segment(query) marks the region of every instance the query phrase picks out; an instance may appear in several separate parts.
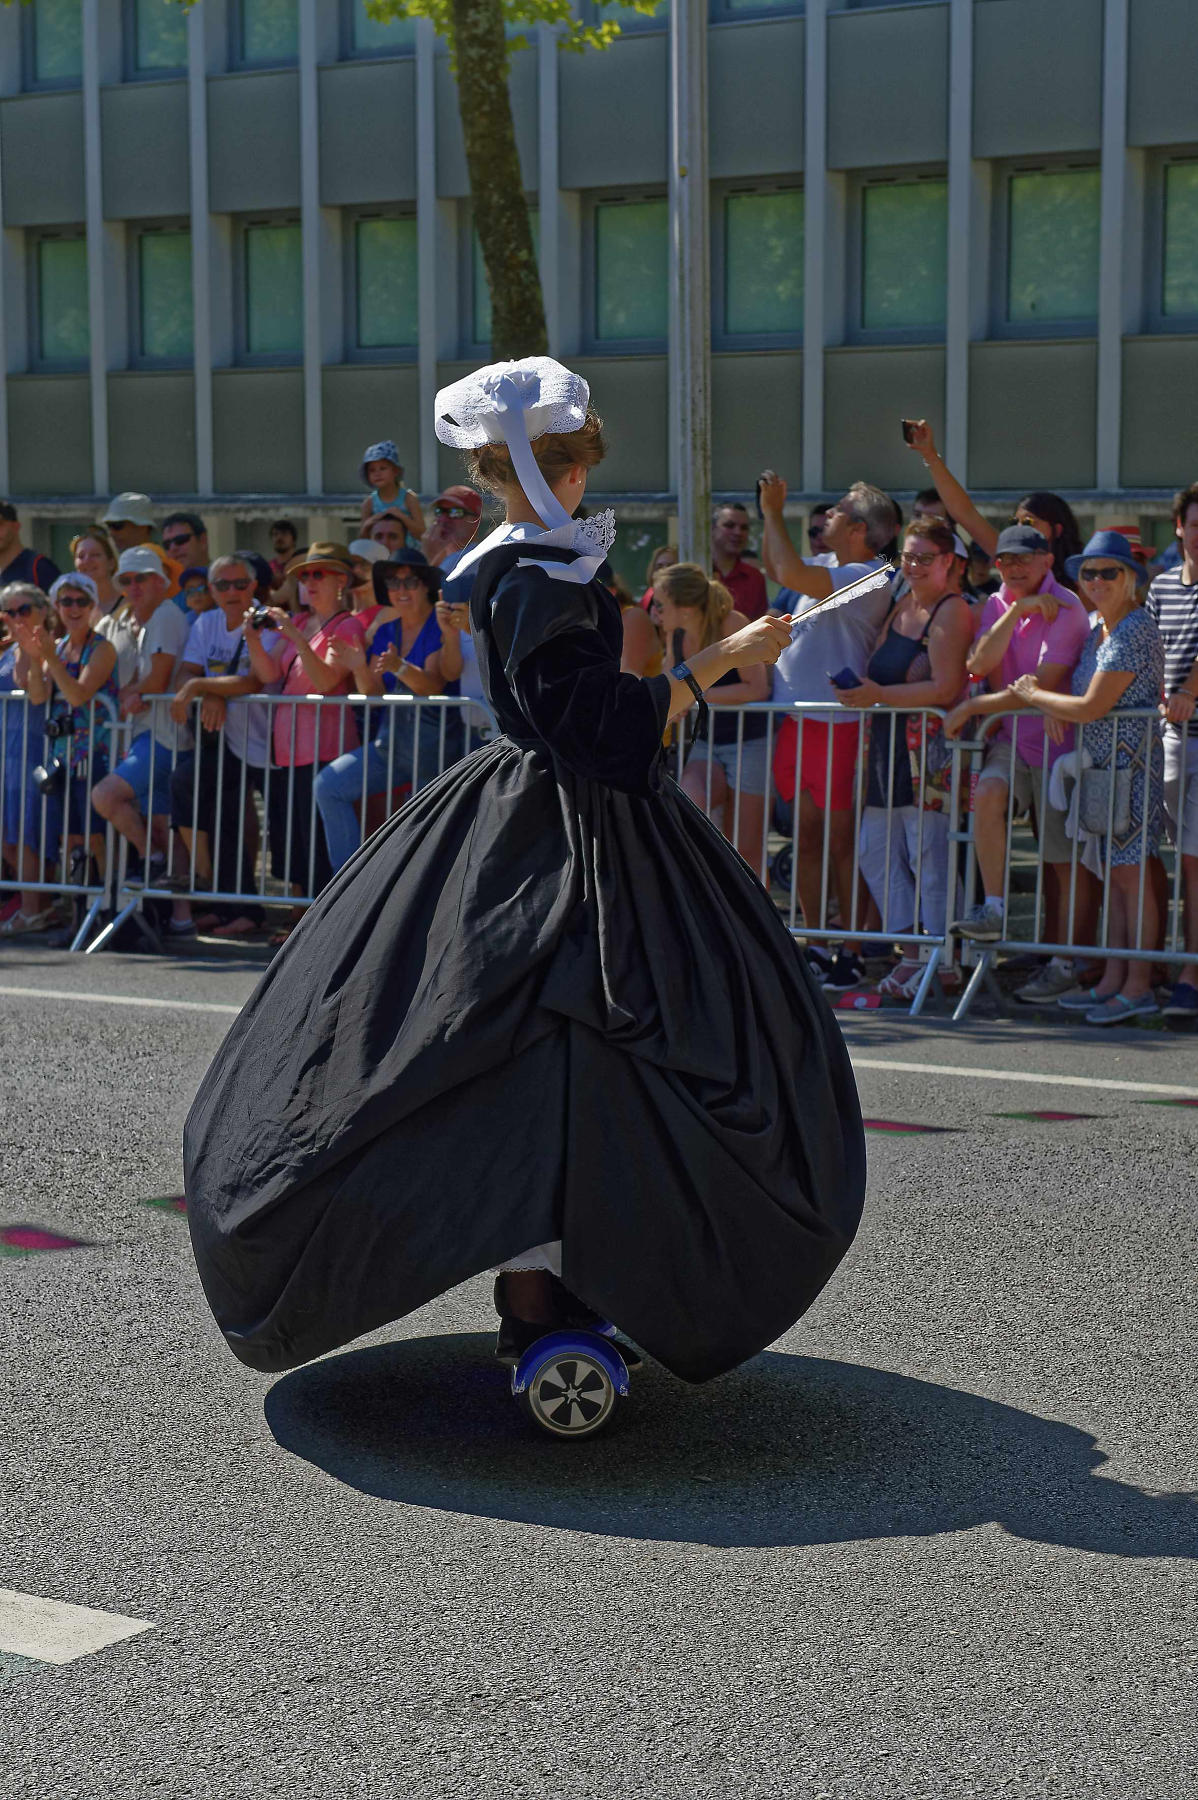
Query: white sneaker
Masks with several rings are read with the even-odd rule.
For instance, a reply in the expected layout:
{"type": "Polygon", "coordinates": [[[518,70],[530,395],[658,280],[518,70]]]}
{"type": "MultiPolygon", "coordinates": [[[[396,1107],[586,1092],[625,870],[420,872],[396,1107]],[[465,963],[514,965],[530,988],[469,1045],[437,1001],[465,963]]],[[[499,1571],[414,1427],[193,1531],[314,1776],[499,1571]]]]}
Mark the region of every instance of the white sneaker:
{"type": "Polygon", "coordinates": [[[1049,1002],[1074,988],[1076,980],[1073,963],[1065,958],[1053,957],[1040,971],[1014,992],[1014,998],[1021,1003],[1032,1004],[1049,1002]]]}
{"type": "Polygon", "coordinates": [[[997,942],[1003,937],[1004,919],[1002,909],[987,900],[972,907],[964,920],[956,922],[951,929],[954,933],[975,942],[997,942]]]}

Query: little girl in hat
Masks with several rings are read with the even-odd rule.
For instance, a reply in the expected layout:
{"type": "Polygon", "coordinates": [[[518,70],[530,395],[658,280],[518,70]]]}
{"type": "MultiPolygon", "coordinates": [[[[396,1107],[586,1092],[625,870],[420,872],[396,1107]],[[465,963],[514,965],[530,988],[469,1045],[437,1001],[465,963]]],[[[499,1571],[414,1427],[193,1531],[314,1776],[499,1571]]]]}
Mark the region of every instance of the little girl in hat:
{"type": "Polygon", "coordinates": [[[403,488],[403,470],[395,440],[383,440],[367,447],[359,467],[360,478],[370,491],[362,502],[360,517],[360,531],[365,536],[372,519],[378,514],[389,511],[403,522],[411,544],[415,545],[424,534],[425,524],[419,498],[414,492],[403,488]]]}

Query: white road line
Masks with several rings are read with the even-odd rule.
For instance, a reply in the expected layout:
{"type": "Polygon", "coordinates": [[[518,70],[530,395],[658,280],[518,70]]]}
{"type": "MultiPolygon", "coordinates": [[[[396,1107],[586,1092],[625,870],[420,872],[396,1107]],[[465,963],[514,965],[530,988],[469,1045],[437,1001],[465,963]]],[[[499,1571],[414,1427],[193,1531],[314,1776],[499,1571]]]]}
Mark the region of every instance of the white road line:
{"type": "Polygon", "coordinates": [[[854,1068],[895,1071],[909,1073],[1043,1085],[1157,1094],[1175,1098],[1198,1099],[1198,1088],[1147,1081],[1136,1081],[1084,1076],[1074,1076],[1010,1070],[990,1069],[852,1056],[854,1068]]]}
{"type": "MultiPolygon", "coordinates": [[[[1150,1093],[1175,1098],[1198,1099],[1198,1088],[1153,1081],[1139,1081],[960,1066],[856,1056],[849,1050],[855,1068],[950,1077],[1101,1090],[1150,1093]]],[[[239,1005],[115,995],[81,993],[72,991],[0,985],[0,995],[36,999],[54,999],[72,1003],[102,1004],[236,1016],[243,1008],[239,1005]]]]}
{"type": "Polygon", "coordinates": [[[73,991],[3,985],[0,989],[0,994],[20,998],[59,1000],[76,1004],[104,1004],[165,1010],[200,1012],[236,1016],[243,1008],[239,1005],[223,1004],[132,996],[107,995],[73,991]]]}
{"type": "Polygon", "coordinates": [[[59,1666],[155,1627],[150,1622],[0,1588],[0,1651],[59,1666]]]}

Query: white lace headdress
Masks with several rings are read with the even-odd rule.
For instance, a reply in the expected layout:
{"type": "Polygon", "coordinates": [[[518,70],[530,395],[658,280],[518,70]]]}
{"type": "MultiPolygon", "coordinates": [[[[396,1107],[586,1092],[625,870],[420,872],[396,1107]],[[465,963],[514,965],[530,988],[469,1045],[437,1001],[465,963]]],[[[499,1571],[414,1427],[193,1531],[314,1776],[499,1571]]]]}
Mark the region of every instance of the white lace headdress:
{"type": "Polygon", "coordinates": [[[489,443],[506,443],[519,484],[547,530],[534,540],[539,545],[569,548],[581,553],[574,564],[541,565],[560,578],[578,582],[590,581],[615,539],[615,516],[610,510],[583,521],[575,521],[551,491],[536,462],[531,442],[546,433],[569,433],[580,429],[586,420],[591,395],[587,381],[548,356],[487,365],[438,392],[435,404],[435,430],[440,441],[456,448],[477,448],[489,443]]]}

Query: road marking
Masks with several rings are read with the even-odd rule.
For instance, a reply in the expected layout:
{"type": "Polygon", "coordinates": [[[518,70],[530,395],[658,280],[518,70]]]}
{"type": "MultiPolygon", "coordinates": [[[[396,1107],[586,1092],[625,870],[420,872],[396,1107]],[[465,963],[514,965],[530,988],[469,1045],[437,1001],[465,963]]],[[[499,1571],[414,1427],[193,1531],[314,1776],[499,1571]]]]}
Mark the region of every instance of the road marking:
{"type": "MultiPolygon", "coordinates": [[[[1198,1088],[1153,1081],[1137,1081],[968,1067],[855,1056],[850,1050],[854,1067],[957,1078],[1003,1081],[1050,1086],[1165,1095],[1198,1101],[1198,1088]]],[[[151,998],[147,997],[80,993],[75,991],[0,985],[0,995],[41,1000],[52,999],[76,1004],[89,1003],[236,1016],[244,1009],[239,1005],[151,998]]]]}
{"type": "Polygon", "coordinates": [[[150,1622],[0,1588],[0,1651],[59,1666],[155,1627],[150,1622]]]}
{"type": "Polygon", "coordinates": [[[1123,1080],[1085,1076],[1075,1076],[1011,1070],[990,1069],[852,1056],[853,1068],[893,1071],[928,1075],[1113,1091],[1159,1094],[1198,1100],[1198,1089],[1160,1082],[1123,1080]]]}
{"type": "Polygon", "coordinates": [[[235,1016],[244,1009],[239,1005],[161,999],[136,996],[123,996],[5,985],[0,987],[0,995],[24,998],[61,1000],[75,1004],[104,1004],[165,1010],[200,1012],[235,1016]]]}
{"type": "Polygon", "coordinates": [[[42,1227],[25,1224],[0,1225],[0,1256],[9,1255],[15,1256],[48,1252],[60,1252],[82,1247],[94,1247],[86,1240],[79,1240],[54,1232],[42,1227]]]}

